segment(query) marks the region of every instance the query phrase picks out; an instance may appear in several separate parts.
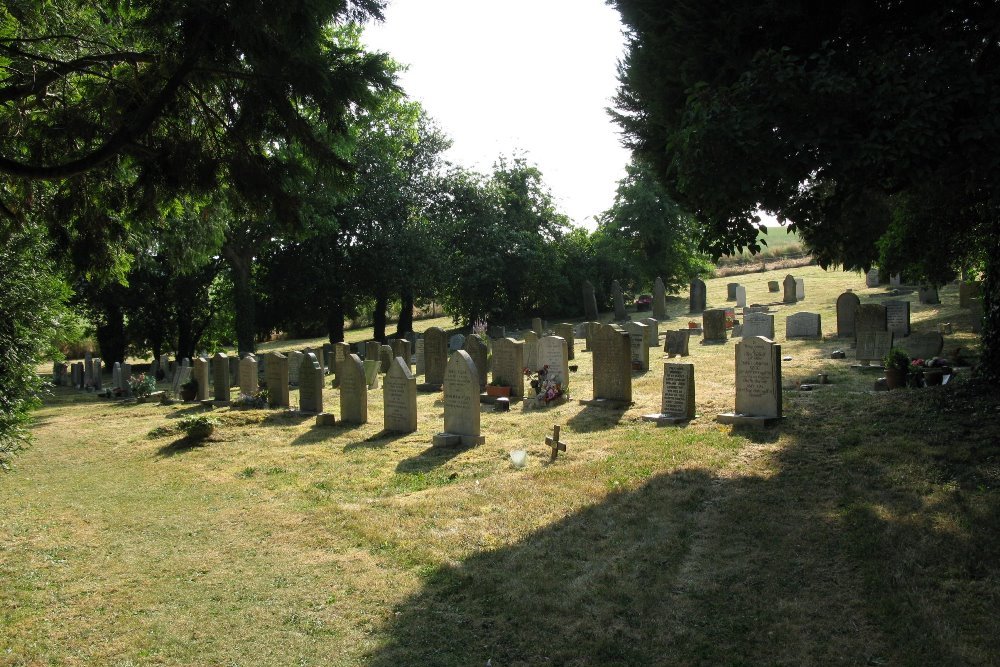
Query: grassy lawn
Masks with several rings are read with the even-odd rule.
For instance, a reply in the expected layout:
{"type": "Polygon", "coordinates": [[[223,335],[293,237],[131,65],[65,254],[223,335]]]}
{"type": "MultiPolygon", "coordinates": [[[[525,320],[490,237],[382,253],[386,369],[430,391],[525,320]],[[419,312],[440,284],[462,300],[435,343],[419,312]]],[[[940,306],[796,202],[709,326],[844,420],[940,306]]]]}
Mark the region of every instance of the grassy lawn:
{"type": "MultiPolygon", "coordinates": [[[[635,406],[616,411],[569,403],[555,408],[482,414],[485,446],[433,451],[430,437],[442,428],[441,394],[418,394],[419,432],[404,436],[382,434],[382,391],[369,392],[369,425],[316,428],[312,421],[272,411],[216,409],[222,425],[206,446],[182,449],[176,421],[196,408],[107,402],[61,387],[37,414],[34,445],[0,481],[0,665],[486,665],[652,665],[999,664],[1000,660],[1000,397],[965,381],[938,388],[874,393],[873,378],[828,355],[847,341],[784,341],[784,316],[802,310],[821,313],[825,332],[835,331],[834,298],[849,286],[866,302],[886,299],[886,289],[865,289],[863,276],[809,267],[792,271],[806,280],[806,302],[776,308],[776,339],[782,343],[786,419],[775,428],[748,430],[719,426],[713,416],[733,408],[733,344],[692,347],[699,418],[684,427],[655,427],[639,417],[659,409],[660,353],[652,371],[634,376],[635,406]],[[550,466],[544,437],[560,423],[569,450],[550,466]],[[804,393],[797,383],[826,371],[833,383],[804,393]],[[526,469],[513,470],[507,452],[521,447],[530,451],[526,469]]],[[[954,286],[941,290],[943,306],[922,306],[911,293],[914,331],[955,324],[945,349],[977,345],[954,286]]],[[[580,340],[570,388],[575,398],[591,398],[591,357],[580,340]]],[[[751,303],[772,301],[765,285],[785,272],[740,275],[751,303]]],[[[687,326],[686,294],[669,301],[674,319],[659,329],[687,326]]],[[[725,305],[725,279],[708,280],[708,304],[725,305]]],[[[325,403],[339,416],[338,393],[327,385],[325,403]]],[[[286,350],[308,343],[284,341],[267,346],[286,350]]]]}

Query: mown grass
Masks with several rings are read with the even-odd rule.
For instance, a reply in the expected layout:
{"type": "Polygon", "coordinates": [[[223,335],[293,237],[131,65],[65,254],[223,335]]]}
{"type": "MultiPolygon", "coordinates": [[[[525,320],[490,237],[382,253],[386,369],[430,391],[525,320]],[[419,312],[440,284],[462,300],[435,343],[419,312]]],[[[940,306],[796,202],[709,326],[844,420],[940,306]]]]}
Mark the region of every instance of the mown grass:
{"type": "MultiPolygon", "coordinates": [[[[800,310],[821,312],[827,332],[835,326],[833,299],[848,285],[865,300],[885,299],[885,289],[865,289],[861,275],[795,269],[806,281],[807,300],[795,307],[777,306],[777,338],[783,346],[786,420],[777,427],[756,431],[718,426],[712,417],[733,407],[733,345],[690,346],[696,370],[698,419],[684,427],[656,427],[639,419],[659,406],[660,369],[634,376],[635,406],[615,412],[571,403],[545,410],[482,414],[486,445],[466,450],[433,450],[428,442],[443,420],[439,394],[419,394],[420,431],[402,437],[381,432],[381,391],[369,393],[370,424],[317,429],[311,421],[278,412],[218,409],[219,427],[203,446],[185,447],[175,423],[192,407],[112,404],[61,388],[37,415],[36,443],[0,481],[0,664],[373,665],[586,665],[695,664],[997,664],[998,551],[1000,530],[1000,400],[971,382],[915,391],[871,392],[872,377],[828,357],[838,340],[784,342],[784,315],[800,310]],[[570,449],[550,466],[544,438],[559,423],[570,449]],[[795,387],[823,369],[833,383],[805,393],[795,387]],[[518,447],[530,451],[526,469],[513,470],[506,455],[518,447]]],[[[975,349],[967,315],[958,309],[955,287],[942,289],[943,306],[913,306],[915,331],[949,320],[958,329],[947,346],[975,349]]],[[[580,341],[571,388],[575,398],[590,398],[591,360],[580,341]]],[[[742,275],[751,302],[769,302],[766,283],[784,274],[742,275]]],[[[686,326],[686,298],[672,298],[670,326],[686,326]]],[[[726,281],[708,280],[709,304],[724,305],[726,281]]],[[[336,390],[326,389],[327,407],[338,413],[336,390]]]]}

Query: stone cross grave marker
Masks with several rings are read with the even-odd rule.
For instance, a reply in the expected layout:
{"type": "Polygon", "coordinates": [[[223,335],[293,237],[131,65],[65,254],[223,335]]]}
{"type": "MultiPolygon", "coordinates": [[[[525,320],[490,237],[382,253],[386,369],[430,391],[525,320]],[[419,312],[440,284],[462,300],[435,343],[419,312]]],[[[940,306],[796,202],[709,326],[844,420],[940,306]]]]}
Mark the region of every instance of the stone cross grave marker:
{"type": "Polygon", "coordinates": [[[595,320],[599,319],[599,314],[596,303],[595,288],[589,280],[584,282],[582,287],[584,304],[584,312],[586,320],[595,320]]]}
{"type": "Polygon", "coordinates": [[[689,363],[678,363],[664,362],[661,398],[661,410],[659,414],[643,415],[642,419],[660,424],[677,423],[694,419],[695,415],[695,398],[694,365],[689,363]]]}
{"type": "Polygon", "coordinates": [[[417,431],[416,380],[403,362],[402,358],[397,356],[393,360],[384,381],[383,398],[384,430],[390,432],[410,433],[417,431]]]}
{"type": "Polygon", "coordinates": [[[323,372],[320,367],[318,359],[314,353],[303,354],[299,374],[299,412],[310,414],[323,414],[323,389],[324,385],[323,372]]]}
{"type": "Polygon", "coordinates": [[[892,332],[898,337],[904,337],[909,335],[910,331],[910,302],[902,300],[892,300],[884,302],[886,317],[887,329],[892,332]]]}
{"type": "Polygon", "coordinates": [[[652,304],[653,317],[659,320],[663,320],[668,319],[666,304],[665,286],[661,278],[657,277],[654,283],[653,303],[652,304]]]}
{"type": "Polygon", "coordinates": [[[502,338],[494,342],[493,349],[493,381],[499,385],[511,387],[511,397],[524,397],[524,343],[510,338],[502,338]]]}
{"type": "Polygon", "coordinates": [[[558,425],[553,425],[553,435],[550,437],[547,436],[545,440],[547,446],[551,447],[550,464],[555,462],[560,451],[565,452],[567,451],[567,444],[562,442],[559,440],[561,427],[558,425]]]}
{"type": "Polygon", "coordinates": [[[289,408],[289,361],[288,357],[277,352],[271,352],[266,355],[265,381],[268,389],[268,407],[273,408],[289,408]]]}
{"type": "Polygon", "coordinates": [[[783,279],[783,303],[797,303],[796,292],[796,285],[795,278],[789,274],[783,279]]]}
{"type": "Polygon", "coordinates": [[[852,292],[848,291],[843,293],[838,297],[836,302],[837,324],[837,336],[844,338],[851,338],[855,336],[855,321],[856,311],[860,304],[860,300],[858,296],[852,292]]]}
{"type": "Polygon", "coordinates": [[[240,362],[240,390],[241,394],[252,395],[256,394],[258,390],[258,363],[254,354],[247,354],[240,362]]]}
{"type": "Polygon", "coordinates": [[[667,331],[664,351],[669,357],[680,356],[682,357],[689,356],[689,346],[690,334],[688,329],[667,331]]]}
{"type": "Polygon", "coordinates": [[[786,338],[822,338],[821,314],[816,313],[804,312],[800,312],[786,317],[786,338]]]}
{"type": "Polygon", "coordinates": [[[554,335],[563,338],[566,342],[569,360],[574,360],[575,356],[574,351],[575,343],[574,328],[572,324],[564,323],[553,325],[553,331],[554,335]]]}
{"type": "Polygon", "coordinates": [[[602,324],[598,326],[593,343],[593,397],[597,400],[606,400],[627,403],[632,403],[631,364],[632,358],[629,334],[617,327],[602,324]]]}
{"type": "Polygon", "coordinates": [[[762,337],[745,337],[735,345],[736,391],[736,407],[733,413],[722,414],[717,417],[717,421],[730,424],[749,423],[764,423],[782,417],[781,368],[781,357],[780,346],[762,337]]]}
{"type": "Polygon", "coordinates": [[[690,282],[689,310],[691,314],[695,314],[702,313],[706,307],[706,283],[700,279],[696,278],[690,282]]]}
{"type": "Polygon", "coordinates": [[[440,386],[443,382],[448,355],[447,333],[442,329],[435,326],[425,330],[424,342],[425,381],[427,385],[440,386]]]}
{"type": "Polygon", "coordinates": [[[458,350],[449,358],[444,381],[444,432],[434,436],[433,446],[478,445],[485,441],[480,432],[480,394],[477,368],[466,350],[458,350]]]}
{"type": "Polygon", "coordinates": [[[356,354],[350,354],[344,361],[341,367],[341,378],[339,403],[342,423],[359,424],[366,424],[368,420],[368,383],[363,362],[356,354]]]}

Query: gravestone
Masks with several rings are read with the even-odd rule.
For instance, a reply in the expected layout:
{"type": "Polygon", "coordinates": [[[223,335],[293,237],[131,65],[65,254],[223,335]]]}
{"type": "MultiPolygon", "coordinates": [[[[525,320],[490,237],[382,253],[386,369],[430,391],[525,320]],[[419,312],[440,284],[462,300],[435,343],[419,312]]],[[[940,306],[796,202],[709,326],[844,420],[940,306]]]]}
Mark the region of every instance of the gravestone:
{"type": "Polygon", "coordinates": [[[268,407],[273,408],[289,407],[289,358],[277,352],[266,353],[265,381],[268,389],[268,407]]]}
{"type": "Polygon", "coordinates": [[[393,357],[393,348],[389,345],[381,345],[378,358],[379,362],[379,372],[385,374],[388,370],[393,357]]]}
{"type": "Polygon", "coordinates": [[[225,353],[219,352],[212,359],[213,389],[214,390],[213,399],[217,402],[228,403],[230,399],[230,358],[225,353]]]}
{"type": "Polygon", "coordinates": [[[240,382],[239,379],[239,372],[240,368],[239,364],[240,360],[238,356],[229,357],[227,356],[227,360],[229,367],[229,384],[230,388],[239,386],[240,382]]]}
{"type": "Polygon", "coordinates": [[[533,372],[539,370],[537,354],[537,350],[538,336],[532,331],[528,331],[524,333],[524,360],[525,366],[533,372]]]}
{"type": "Polygon", "coordinates": [[[561,385],[564,391],[568,390],[570,382],[569,376],[567,340],[557,336],[545,336],[538,341],[538,362],[539,368],[547,367],[547,378],[553,380],[561,385]]]}
{"type": "Polygon", "coordinates": [[[746,287],[742,285],[737,284],[735,291],[735,295],[736,307],[746,307],[746,303],[747,299],[746,294],[746,287]]]}
{"type": "Polygon", "coordinates": [[[600,324],[597,322],[584,322],[582,325],[584,334],[585,346],[584,351],[588,352],[592,351],[592,343],[596,328],[600,324]]]}
{"type": "Polygon", "coordinates": [[[979,297],[969,298],[969,306],[968,306],[971,322],[971,329],[973,333],[980,333],[982,330],[984,314],[984,303],[983,298],[979,297]]]}
{"type": "Polygon", "coordinates": [[[240,362],[240,394],[251,395],[257,394],[258,388],[258,363],[254,354],[247,354],[240,362]]]}
{"type": "Polygon", "coordinates": [[[378,388],[380,361],[376,359],[374,360],[365,359],[363,362],[363,368],[367,389],[371,390],[378,388]]]}
{"type": "Polygon", "coordinates": [[[410,370],[411,356],[411,346],[409,341],[405,339],[390,339],[389,343],[392,351],[393,358],[397,357],[402,359],[408,370],[410,370]]]}
{"type": "Polygon", "coordinates": [[[652,310],[654,319],[663,320],[668,319],[665,297],[666,297],[664,284],[661,278],[656,277],[654,284],[652,310]]]}
{"type": "Polygon", "coordinates": [[[465,350],[458,350],[451,356],[446,369],[444,383],[444,431],[434,436],[433,442],[434,446],[475,445],[483,444],[484,440],[480,433],[480,395],[478,373],[473,360],[465,350]]]}
{"type": "Polygon", "coordinates": [[[940,300],[937,288],[932,286],[922,286],[918,292],[918,299],[921,304],[933,305],[940,304],[940,300]]]}
{"type": "Polygon", "coordinates": [[[305,354],[312,354],[315,356],[320,367],[320,370],[325,373],[325,360],[322,348],[314,348],[308,347],[302,352],[305,354]]]}
{"type": "MultiPolygon", "coordinates": [[[[191,380],[191,374],[192,368],[188,365],[181,365],[176,368],[172,380],[172,393],[175,397],[179,397],[182,386],[191,380]]],[[[118,373],[120,374],[120,369],[118,369],[118,373]]]]}
{"type": "Polygon", "coordinates": [[[911,335],[904,341],[900,345],[912,359],[922,359],[927,360],[941,355],[943,349],[944,341],[943,336],[937,332],[925,332],[911,335]]]}
{"type": "Polygon", "coordinates": [[[801,301],[805,299],[804,278],[795,278],[795,283],[796,297],[797,301],[801,301]]]}
{"type": "Polygon", "coordinates": [[[855,336],[855,320],[857,308],[860,306],[860,300],[858,296],[852,292],[845,292],[840,295],[836,301],[837,323],[837,337],[850,338],[855,336]]]}
{"type": "Polygon", "coordinates": [[[963,308],[971,308],[971,300],[981,296],[981,285],[977,282],[960,281],[959,286],[959,305],[963,308]]]}
{"type": "Polygon", "coordinates": [[[689,363],[679,363],[663,362],[663,377],[661,395],[661,410],[659,414],[643,415],[642,419],[660,424],[677,423],[694,419],[695,415],[695,396],[694,365],[689,363]]]}
{"type": "Polygon", "coordinates": [[[625,308],[622,290],[620,284],[617,280],[613,280],[611,287],[614,310],[614,319],[620,321],[630,319],[625,308]]]}
{"type": "MultiPolygon", "coordinates": [[[[131,388],[128,381],[132,378],[132,373],[131,364],[126,362],[121,365],[122,373],[121,377],[122,385],[121,389],[125,391],[126,395],[131,396],[131,388]]],[[[84,369],[82,362],[80,365],[80,370],[81,382],[83,377],[84,369]]],[[[206,384],[205,395],[205,401],[208,397],[208,389],[206,384]]],[[[206,358],[206,369],[209,368],[208,361],[206,358]]]]}
{"type": "Polygon", "coordinates": [[[769,293],[778,293],[781,289],[778,281],[768,281],[768,289],[769,293]]]}
{"type": "Polygon", "coordinates": [[[366,424],[368,420],[368,381],[366,377],[364,363],[356,354],[350,354],[344,361],[341,368],[340,396],[339,401],[342,423],[359,424],[366,424]]]}
{"type": "Polygon", "coordinates": [[[575,342],[574,328],[572,324],[564,323],[554,325],[553,330],[554,335],[563,338],[566,342],[569,360],[574,360],[575,356],[574,352],[575,342]]]}
{"type": "Polygon", "coordinates": [[[796,303],[796,285],[795,278],[787,274],[783,282],[783,303],[796,303]]]}
{"type": "Polygon", "coordinates": [[[347,358],[351,354],[349,345],[344,342],[334,343],[331,353],[331,362],[332,368],[331,370],[334,375],[333,386],[339,387],[340,375],[340,366],[347,358]]]}
{"type": "Polygon", "coordinates": [[[720,414],[716,420],[722,423],[741,424],[765,423],[782,417],[781,369],[781,347],[769,340],[758,336],[744,338],[735,345],[735,366],[736,404],[734,413],[720,414]]]}
{"type": "Polygon", "coordinates": [[[424,332],[424,339],[425,383],[430,386],[440,386],[443,382],[448,355],[447,333],[442,329],[437,327],[431,327],[424,332]]]}
{"type": "Polygon", "coordinates": [[[383,395],[383,402],[384,430],[390,432],[408,433],[417,431],[416,381],[402,358],[397,356],[393,360],[384,380],[383,395]]]}
{"type": "Polygon", "coordinates": [[[690,335],[688,329],[667,331],[664,351],[669,357],[678,356],[689,356],[689,345],[690,335]]]}
{"type": "Polygon", "coordinates": [[[532,319],[531,328],[539,337],[545,336],[544,324],[541,318],[536,317],[532,319]]]}
{"type": "Polygon", "coordinates": [[[425,357],[425,346],[424,339],[421,338],[415,342],[416,348],[415,356],[416,358],[416,374],[421,376],[425,375],[426,366],[425,357]]]}
{"type": "Polygon", "coordinates": [[[93,386],[93,358],[91,352],[86,352],[84,360],[84,376],[81,384],[85,387],[89,387],[93,386]]]}
{"type": "Polygon", "coordinates": [[[910,302],[901,300],[892,300],[884,302],[886,317],[887,330],[892,331],[898,339],[909,335],[910,331],[910,302]]]}
{"type": "Polygon", "coordinates": [[[856,359],[864,365],[870,365],[870,361],[876,361],[880,366],[883,359],[889,352],[893,345],[893,336],[892,332],[884,331],[861,331],[856,334],[857,338],[857,342],[855,354],[856,359]]]}
{"type": "Polygon", "coordinates": [[[710,309],[703,312],[703,343],[725,343],[727,339],[726,318],[726,311],[723,309],[710,309]]]}
{"type": "Polygon", "coordinates": [[[872,332],[887,331],[887,318],[885,305],[877,304],[863,304],[856,307],[854,320],[855,328],[855,336],[863,332],[872,332]]]}
{"type": "Polygon", "coordinates": [[[689,310],[691,314],[695,314],[702,313],[706,307],[706,284],[701,280],[696,277],[690,284],[689,310]]]}
{"type": "Polygon", "coordinates": [[[487,335],[491,340],[495,340],[503,338],[506,336],[505,327],[498,325],[489,325],[487,328],[487,335]]]}
{"type": "Polygon", "coordinates": [[[297,386],[299,383],[299,372],[301,367],[303,356],[302,352],[298,351],[293,351],[288,353],[289,375],[289,381],[290,385],[297,386]]]}
{"type": "Polygon", "coordinates": [[[658,347],[659,341],[659,337],[658,320],[654,318],[645,318],[639,321],[647,326],[647,343],[650,348],[658,347]]]}
{"type": "Polygon", "coordinates": [[[629,336],[630,343],[632,370],[649,371],[649,326],[637,321],[627,323],[626,330],[629,336]]]}
{"type": "Polygon", "coordinates": [[[465,336],[462,334],[455,334],[449,338],[448,347],[448,352],[453,352],[458,350],[463,349],[465,342],[465,336]]]}
{"type": "Polygon", "coordinates": [[[163,373],[163,379],[169,382],[172,378],[172,370],[168,353],[160,354],[159,367],[163,373]]]}
{"type": "Polygon", "coordinates": [[[901,277],[899,273],[890,275],[889,280],[889,287],[898,287],[902,286],[901,277]]]}
{"type": "Polygon", "coordinates": [[[380,342],[372,340],[373,341],[366,341],[365,346],[365,353],[364,360],[371,360],[380,361],[381,350],[382,346],[380,342]]]}
{"type": "Polygon", "coordinates": [[[481,391],[483,390],[488,382],[488,375],[489,351],[485,342],[477,335],[473,334],[468,336],[465,341],[463,348],[469,355],[476,367],[481,391]]]}
{"type": "Polygon", "coordinates": [[[740,283],[731,282],[727,284],[727,301],[736,301],[736,290],[740,283]]]}
{"type": "Polygon", "coordinates": [[[97,390],[102,389],[102,381],[103,365],[100,357],[95,357],[92,359],[93,369],[93,379],[92,386],[97,390]]]}
{"type": "Polygon", "coordinates": [[[493,349],[493,362],[492,377],[495,384],[511,387],[511,397],[524,397],[524,343],[510,338],[503,338],[494,342],[493,349]]]}
{"type": "Polygon", "coordinates": [[[632,357],[630,341],[628,333],[614,326],[601,324],[597,327],[593,342],[593,396],[595,400],[606,400],[627,403],[632,403],[631,364],[632,357]]]}
{"type": "Polygon", "coordinates": [[[299,412],[309,414],[323,414],[323,391],[324,385],[323,372],[319,364],[316,354],[311,352],[303,355],[299,372],[299,412]]]}
{"type": "Polygon", "coordinates": [[[879,286],[880,281],[880,277],[879,272],[877,268],[872,268],[865,274],[866,287],[871,288],[875,288],[879,286]]]}
{"type": "MultiPolygon", "coordinates": [[[[196,398],[197,401],[204,401],[209,399],[209,360],[203,357],[198,357],[193,361],[192,371],[192,375],[198,384],[196,398]]],[[[121,373],[125,373],[124,365],[121,373]]],[[[226,367],[228,371],[228,363],[226,367]]]]}
{"type": "Polygon", "coordinates": [[[582,288],[583,292],[584,308],[585,318],[588,320],[599,320],[599,315],[596,302],[595,290],[593,284],[589,281],[585,281],[582,288]]]}
{"type": "Polygon", "coordinates": [[[768,339],[773,340],[775,336],[774,327],[774,315],[761,312],[749,312],[744,315],[744,322],[742,328],[742,337],[751,337],[760,336],[768,339]]]}
{"type": "Polygon", "coordinates": [[[786,338],[822,338],[821,316],[817,313],[804,312],[800,312],[786,317],[786,338]]]}

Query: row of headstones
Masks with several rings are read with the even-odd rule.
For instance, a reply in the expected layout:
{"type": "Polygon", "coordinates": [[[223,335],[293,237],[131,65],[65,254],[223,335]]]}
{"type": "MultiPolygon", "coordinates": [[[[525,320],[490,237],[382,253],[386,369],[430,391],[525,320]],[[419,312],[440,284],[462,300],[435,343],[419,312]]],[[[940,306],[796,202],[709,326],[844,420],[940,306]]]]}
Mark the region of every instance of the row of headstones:
{"type": "MultiPolygon", "coordinates": [[[[657,277],[654,282],[653,297],[651,307],[653,317],[659,320],[666,320],[671,318],[666,309],[666,292],[664,283],[661,278],[657,277]]],[[[594,285],[589,281],[585,281],[582,288],[584,305],[584,318],[589,321],[598,321],[600,317],[597,306],[594,285]]],[[[614,311],[614,318],[617,322],[630,319],[625,307],[623,292],[619,281],[613,280],[611,287],[612,299],[614,311]]]]}
{"type": "Polygon", "coordinates": [[[53,363],[52,383],[58,386],[66,386],[81,389],[102,389],[103,366],[101,358],[93,356],[87,351],[84,361],[71,363],[57,362],[53,363]]]}
{"type": "MultiPolygon", "coordinates": [[[[704,281],[697,278],[691,281],[689,288],[689,311],[693,314],[701,313],[707,309],[707,287],[704,281]]],[[[795,303],[805,299],[805,283],[803,278],[797,278],[788,274],[783,281],[783,303],[795,303]]],[[[727,301],[735,301],[737,307],[747,307],[747,296],[746,287],[738,283],[727,283],[727,301]]],[[[782,290],[777,281],[768,281],[768,292],[776,293],[782,290]]]]}

